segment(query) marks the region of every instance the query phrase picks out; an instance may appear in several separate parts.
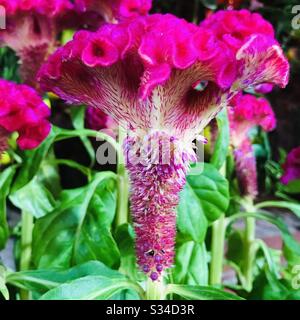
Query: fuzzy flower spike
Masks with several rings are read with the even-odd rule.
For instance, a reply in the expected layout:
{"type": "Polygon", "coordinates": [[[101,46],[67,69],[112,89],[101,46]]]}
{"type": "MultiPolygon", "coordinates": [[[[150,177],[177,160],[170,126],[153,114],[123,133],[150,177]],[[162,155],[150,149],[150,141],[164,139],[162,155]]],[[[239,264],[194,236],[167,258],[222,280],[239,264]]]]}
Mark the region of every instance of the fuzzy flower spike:
{"type": "Polygon", "coordinates": [[[193,149],[193,141],[213,117],[226,105],[229,98],[245,86],[244,80],[248,74],[250,83],[273,82],[281,86],[285,85],[286,74],[282,74],[282,70],[288,71],[288,64],[279,47],[272,41],[262,43],[253,38],[240,49],[238,56],[222,41],[217,39],[210,31],[186,22],[171,15],[161,15],[157,14],[138,18],[130,22],[124,22],[117,25],[105,25],[96,32],[78,32],[72,41],[52,55],[40,71],[39,78],[43,88],[54,92],[65,100],[76,104],[81,103],[101,109],[129,129],[128,137],[124,144],[124,150],[131,182],[131,208],[135,226],[137,259],[141,269],[153,280],[159,279],[164,269],[169,268],[173,263],[176,228],[176,216],[175,209],[179,201],[179,193],[183,187],[190,162],[196,161],[195,153],[193,149]],[[274,66],[273,57],[276,61],[276,69],[270,73],[268,66],[274,66]],[[265,52],[260,59],[256,59],[256,55],[261,53],[262,44],[265,52]],[[274,56],[268,57],[265,50],[274,50],[274,56]],[[249,63],[250,56],[256,63],[249,63]]]}
{"type": "Polygon", "coordinates": [[[4,30],[0,30],[0,41],[2,46],[7,46],[14,50],[20,59],[20,76],[25,83],[32,86],[36,86],[36,81],[35,76],[41,65],[46,59],[57,47],[57,38],[58,34],[62,29],[63,25],[66,21],[65,17],[73,10],[73,4],[68,0],[0,0],[0,5],[4,7],[6,11],[7,23],[7,28],[4,30]]]}
{"type": "Polygon", "coordinates": [[[237,176],[241,192],[245,196],[251,197],[253,200],[257,195],[258,191],[257,182],[257,177],[256,160],[251,141],[249,137],[249,131],[256,126],[260,126],[265,131],[270,131],[274,129],[276,125],[276,120],[275,115],[268,101],[263,98],[258,98],[247,93],[246,95],[239,95],[234,98],[231,104],[232,108],[229,111],[229,115],[231,131],[231,142],[234,152],[237,176]]]}
{"type": "Polygon", "coordinates": [[[50,110],[34,90],[26,85],[18,85],[12,82],[4,80],[0,80],[0,156],[7,148],[7,140],[10,134],[17,131],[19,135],[17,142],[21,149],[32,149],[36,147],[46,138],[50,131],[51,126],[47,119],[50,114],[50,110]]]}

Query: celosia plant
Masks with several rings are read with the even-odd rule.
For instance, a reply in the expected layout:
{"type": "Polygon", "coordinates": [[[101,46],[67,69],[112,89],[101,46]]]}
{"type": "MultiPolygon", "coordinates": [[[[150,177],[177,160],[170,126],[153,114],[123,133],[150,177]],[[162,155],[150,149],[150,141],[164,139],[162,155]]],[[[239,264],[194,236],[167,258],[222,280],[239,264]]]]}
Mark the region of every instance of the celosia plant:
{"type": "Polygon", "coordinates": [[[281,178],[281,182],[284,184],[288,184],[290,182],[295,180],[300,179],[300,147],[297,147],[292,150],[288,155],[284,164],[283,163],[283,168],[284,172],[281,178]]]}
{"type": "Polygon", "coordinates": [[[241,192],[244,196],[248,196],[254,199],[257,195],[258,191],[257,184],[257,177],[256,160],[251,141],[249,137],[249,133],[252,128],[256,126],[261,126],[263,130],[270,131],[274,129],[276,125],[275,115],[269,103],[266,99],[256,97],[248,94],[246,95],[237,96],[231,103],[232,107],[229,112],[229,116],[231,129],[231,143],[234,150],[234,154],[236,166],[236,170],[241,192]]]}
{"type": "Polygon", "coordinates": [[[66,16],[75,9],[72,2],[68,0],[54,0],[50,1],[46,0],[31,1],[15,0],[0,0],[0,5],[4,7],[6,11],[7,25],[6,29],[0,31],[0,39],[2,46],[7,46],[14,50],[20,59],[20,76],[25,83],[35,87],[36,83],[35,77],[38,70],[49,54],[53,52],[57,47],[57,37],[63,26],[66,22],[66,16]]]}
{"type": "Polygon", "coordinates": [[[18,132],[19,136],[17,142],[21,149],[32,149],[36,147],[46,138],[50,131],[51,126],[47,119],[50,114],[50,110],[48,107],[37,94],[35,90],[25,85],[20,85],[4,80],[0,80],[0,102],[1,106],[0,111],[0,154],[7,149],[7,139],[12,132],[18,132]]]}
{"type": "MultiPolygon", "coordinates": [[[[196,161],[193,142],[208,123],[238,91],[264,83],[271,83],[284,87],[288,79],[288,63],[283,54],[271,31],[264,33],[253,27],[235,42],[222,37],[211,30],[208,22],[199,27],[170,15],[152,15],[114,25],[105,25],[96,32],[81,31],[77,33],[72,41],[56,51],[42,68],[39,74],[39,79],[43,89],[52,91],[68,102],[84,104],[101,109],[129,129],[128,136],[124,143],[124,147],[131,184],[131,206],[136,235],[136,247],[138,262],[142,270],[153,280],[159,279],[164,270],[173,264],[176,221],[175,209],[179,200],[179,193],[183,187],[190,162],[196,161]]],[[[238,24],[242,30],[250,28],[242,19],[238,24]]],[[[262,25],[263,19],[255,14],[251,21],[258,19],[262,25]]],[[[231,17],[231,12],[223,12],[223,16],[231,17]]],[[[216,19],[218,15],[208,19],[216,19]]]]}

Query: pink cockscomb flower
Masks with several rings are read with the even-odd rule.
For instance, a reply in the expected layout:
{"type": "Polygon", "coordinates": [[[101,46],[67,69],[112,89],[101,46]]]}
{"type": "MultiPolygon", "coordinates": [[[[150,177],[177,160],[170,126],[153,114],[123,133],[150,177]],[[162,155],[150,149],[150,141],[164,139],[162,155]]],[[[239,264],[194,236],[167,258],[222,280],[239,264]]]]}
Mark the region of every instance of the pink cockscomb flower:
{"type": "Polygon", "coordinates": [[[0,41],[2,46],[7,46],[14,50],[20,59],[20,76],[25,83],[34,87],[36,86],[36,81],[35,76],[41,65],[46,59],[57,47],[57,37],[63,26],[66,21],[66,17],[73,9],[73,4],[68,0],[13,0],[0,0],[0,5],[4,7],[6,11],[7,26],[5,30],[0,30],[0,41]]]}
{"type": "Polygon", "coordinates": [[[104,21],[113,23],[120,20],[137,18],[135,17],[146,15],[151,8],[152,4],[152,0],[75,0],[75,4],[77,8],[81,12],[93,12],[99,14],[104,21]]]}
{"type": "Polygon", "coordinates": [[[40,71],[39,78],[42,87],[46,90],[52,91],[68,102],[85,104],[102,110],[128,129],[128,136],[124,144],[124,150],[131,183],[131,208],[135,226],[137,259],[142,270],[153,280],[157,280],[165,269],[170,267],[173,263],[176,228],[176,214],[175,209],[179,201],[179,193],[184,186],[189,163],[197,160],[192,145],[203,129],[227,103],[232,96],[251,85],[268,82],[281,86],[286,84],[288,64],[275,40],[264,41],[254,35],[236,53],[210,31],[170,15],[157,15],[144,16],[117,24],[105,25],[96,32],[78,32],[71,41],[52,55],[40,71]]]}
{"type": "Polygon", "coordinates": [[[50,124],[47,120],[50,114],[50,110],[38,95],[34,89],[25,85],[18,85],[12,82],[4,80],[0,80],[0,154],[7,149],[7,139],[11,133],[18,132],[19,136],[17,142],[21,149],[32,149],[37,147],[48,135],[51,128],[50,124]]]}
{"type": "Polygon", "coordinates": [[[256,160],[251,142],[249,136],[249,130],[256,126],[261,126],[263,130],[270,131],[274,129],[276,125],[276,120],[275,115],[269,103],[266,99],[256,97],[248,94],[246,95],[239,95],[234,98],[231,103],[232,108],[229,111],[229,115],[231,131],[231,142],[234,152],[237,176],[242,194],[246,196],[250,196],[253,200],[256,197],[258,192],[257,187],[257,179],[256,160]]]}
{"type": "Polygon", "coordinates": [[[295,180],[300,179],[300,147],[297,147],[292,150],[288,155],[284,164],[283,163],[283,168],[284,172],[281,178],[281,182],[286,185],[290,182],[295,180]]]}
{"type": "Polygon", "coordinates": [[[222,11],[222,10],[210,16],[200,24],[204,28],[209,30],[214,33],[219,40],[221,40],[236,53],[236,57],[245,67],[244,76],[241,80],[242,84],[246,85],[249,89],[253,89],[259,93],[266,93],[271,91],[273,87],[271,82],[274,82],[276,76],[284,75],[286,77],[280,81],[283,87],[288,83],[288,64],[282,64],[281,60],[282,52],[277,42],[274,38],[275,33],[272,25],[267,21],[258,13],[252,13],[247,10],[234,10],[222,11]],[[269,76],[264,75],[266,81],[258,83],[252,79],[252,70],[256,70],[255,78],[259,79],[258,71],[265,73],[264,68],[268,70],[269,76]],[[265,60],[261,70],[257,68],[253,68],[253,64],[260,64],[260,59],[265,60]],[[268,81],[267,78],[273,79],[273,81],[268,81]]]}

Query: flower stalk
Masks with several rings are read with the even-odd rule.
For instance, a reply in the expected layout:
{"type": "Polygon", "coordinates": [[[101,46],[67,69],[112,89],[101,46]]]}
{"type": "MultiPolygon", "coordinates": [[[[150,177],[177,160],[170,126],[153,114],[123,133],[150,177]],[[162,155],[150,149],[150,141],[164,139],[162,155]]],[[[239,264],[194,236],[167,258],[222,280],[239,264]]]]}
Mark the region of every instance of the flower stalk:
{"type": "Polygon", "coordinates": [[[210,279],[210,285],[220,285],[222,282],[223,265],[224,249],[225,240],[226,224],[226,219],[224,214],[217,220],[213,223],[212,228],[212,245],[211,256],[210,279]]]}
{"type": "MultiPolygon", "coordinates": [[[[253,280],[253,269],[255,258],[256,253],[255,244],[255,226],[256,222],[254,217],[248,217],[245,221],[244,246],[245,244],[244,255],[244,265],[243,272],[245,279],[245,289],[250,292],[252,290],[253,280]]],[[[253,200],[250,198],[246,198],[244,204],[246,212],[256,212],[253,204],[253,200]]]]}
{"type": "MultiPolygon", "coordinates": [[[[128,180],[128,176],[125,165],[125,161],[123,153],[119,151],[118,155],[117,176],[118,174],[117,182],[118,196],[117,203],[116,226],[119,226],[128,222],[128,214],[129,190],[128,186],[129,184],[128,180]]],[[[126,137],[126,131],[119,126],[119,134],[118,136],[119,144],[122,148],[122,146],[126,137]]]]}
{"type": "MultiPolygon", "coordinates": [[[[32,214],[25,211],[22,211],[21,224],[21,248],[20,267],[20,271],[25,271],[29,269],[30,267],[32,248],[32,240],[33,222],[33,218],[32,214]]],[[[20,289],[20,296],[22,300],[29,300],[30,298],[30,293],[26,290],[22,289],[21,291],[20,289]]]]}

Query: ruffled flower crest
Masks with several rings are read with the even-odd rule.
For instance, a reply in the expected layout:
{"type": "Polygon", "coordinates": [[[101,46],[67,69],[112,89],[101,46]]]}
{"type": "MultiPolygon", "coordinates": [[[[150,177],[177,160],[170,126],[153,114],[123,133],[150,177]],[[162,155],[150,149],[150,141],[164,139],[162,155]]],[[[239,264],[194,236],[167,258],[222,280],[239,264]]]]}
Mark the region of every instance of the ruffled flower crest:
{"type": "Polygon", "coordinates": [[[11,133],[18,132],[19,136],[17,142],[21,149],[32,149],[37,147],[49,134],[51,127],[47,119],[50,115],[50,110],[34,90],[26,85],[18,85],[12,82],[4,80],[0,80],[0,154],[7,149],[7,139],[11,133]]]}

